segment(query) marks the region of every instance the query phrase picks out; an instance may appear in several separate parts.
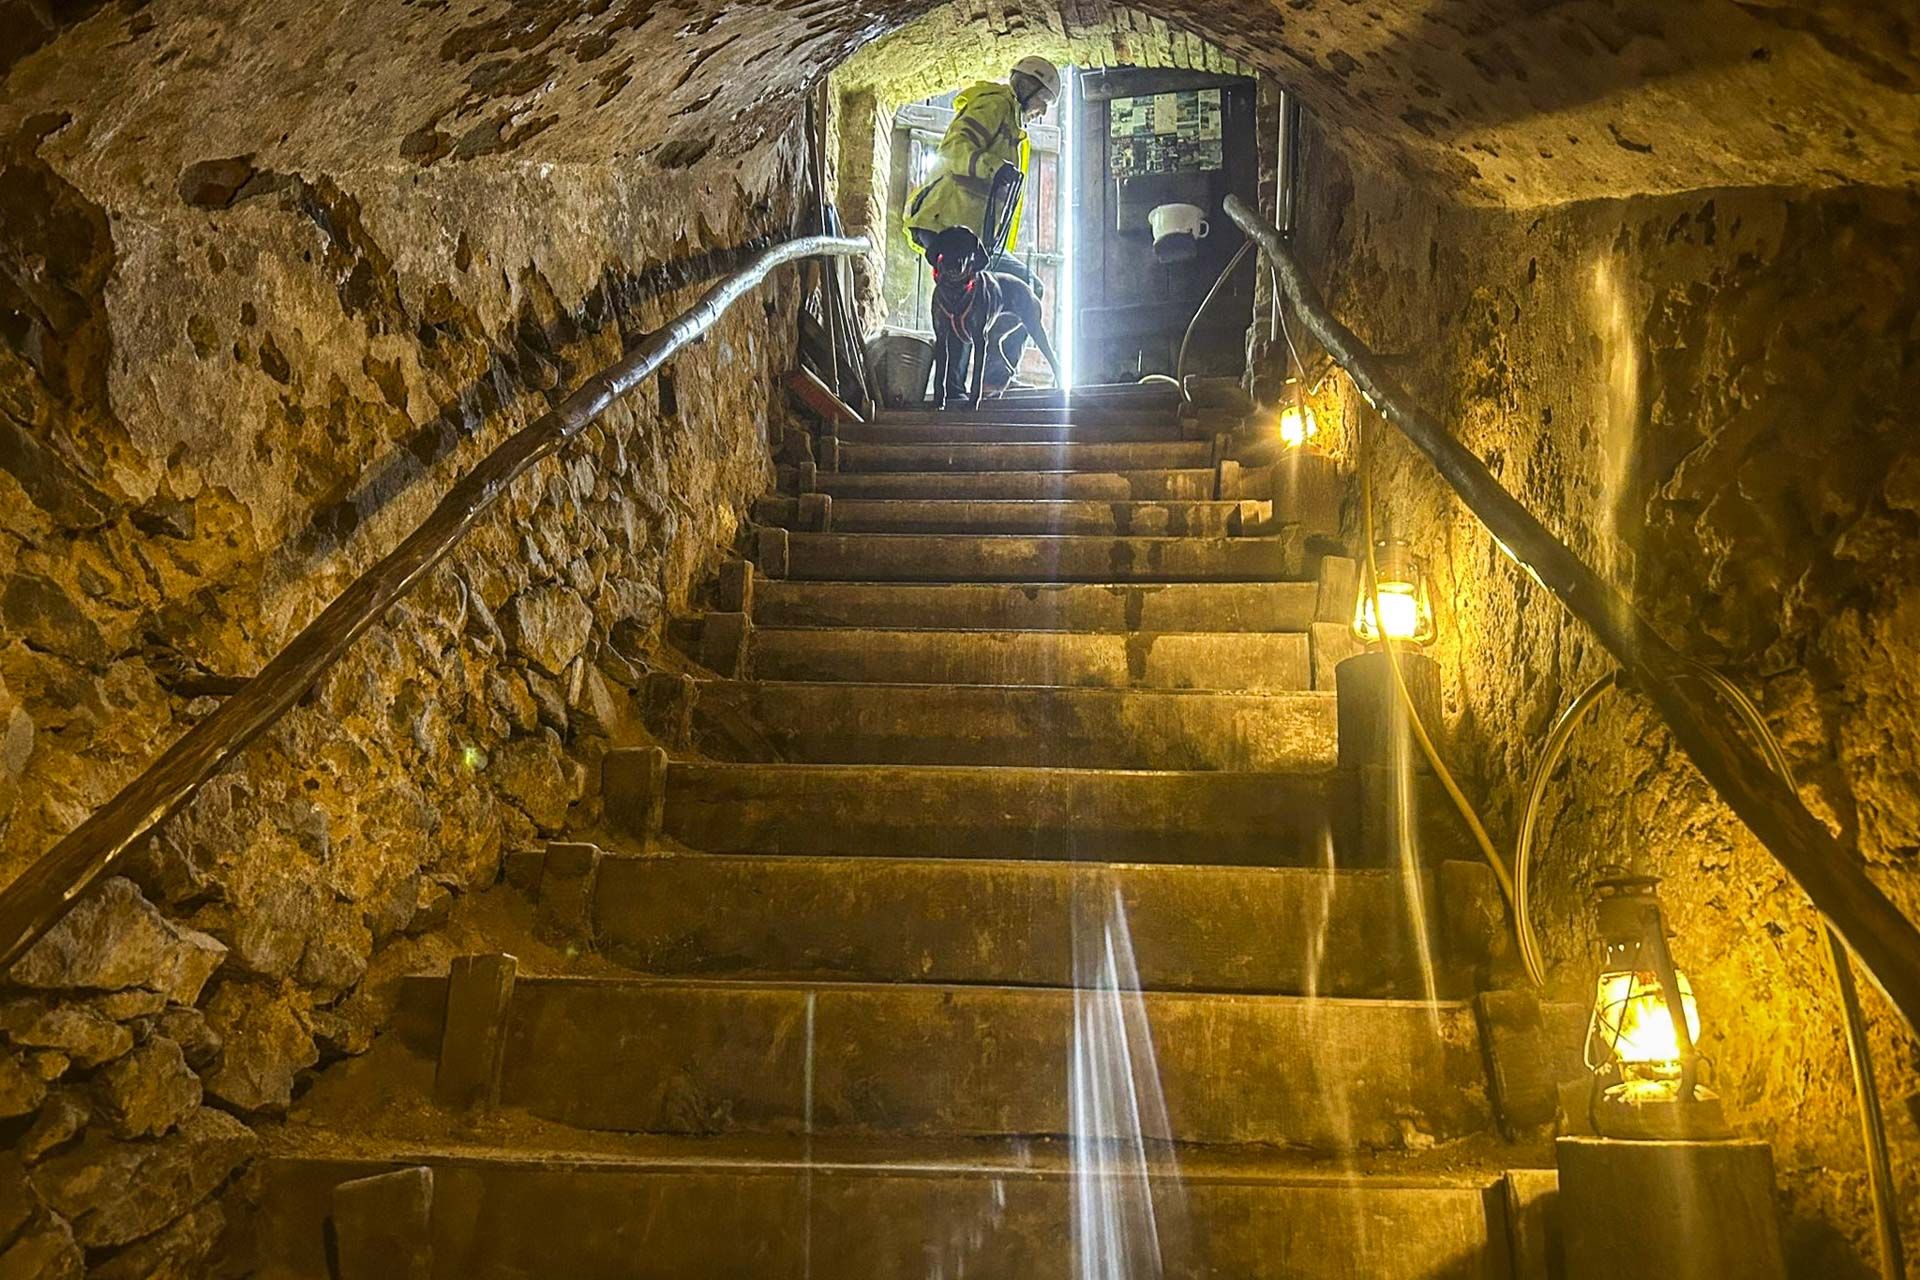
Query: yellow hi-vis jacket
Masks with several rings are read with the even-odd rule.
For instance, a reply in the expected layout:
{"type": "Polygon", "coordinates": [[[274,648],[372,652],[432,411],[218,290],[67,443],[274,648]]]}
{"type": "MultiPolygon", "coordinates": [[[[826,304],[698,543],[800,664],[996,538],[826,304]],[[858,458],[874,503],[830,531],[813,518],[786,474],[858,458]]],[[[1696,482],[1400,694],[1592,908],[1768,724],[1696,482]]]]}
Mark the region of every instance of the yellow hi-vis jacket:
{"type": "MultiPolygon", "coordinates": [[[[955,116],[937,148],[935,172],[927,184],[909,196],[904,222],[910,237],[913,230],[938,232],[953,226],[964,226],[982,235],[993,176],[1005,162],[1016,164],[1024,174],[1027,170],[1030,148],[1017,96],[1009,83],[981,81],[960,92],[954,100],[955,116]]],[[[1010,249],[1017,240],[1025,190],[1013,214],[1005,247],[1010,249]]],[[[986,246],[990,253],[1000,246],[986,246]]]]}

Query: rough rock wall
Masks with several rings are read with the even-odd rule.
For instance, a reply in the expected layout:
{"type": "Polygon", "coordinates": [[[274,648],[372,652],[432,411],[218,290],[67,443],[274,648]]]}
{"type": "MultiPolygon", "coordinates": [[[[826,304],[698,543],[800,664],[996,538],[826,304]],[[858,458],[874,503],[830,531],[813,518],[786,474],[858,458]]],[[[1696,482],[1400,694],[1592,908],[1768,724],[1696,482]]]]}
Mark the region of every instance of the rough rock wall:
{"type": "Polygon", "coordinates": [[[887,318],[882,294],[891,238],[904,239],[904,231],[889,225],[888,206],[891,186],[893,107],[883,107],[869,91],[840,95],[834,110],[839,146],[837,202],[848,233],[869,235],[874,249],[853,261],[854,302],[863,331],[870,336],[878,332],[887,318]]]}
{"type": "MultiPolygon", "coordinates": [[[[290,0],[0,1],[0,291],[0,823],[4,875],[79,819],[421,512],[453,468],[676,303],[679,271],[651,269],[790,224],[795,108],[824,71],[936,5],[597,0],[315,6],[290,0]]],[[[136,873],[35,961],[1,1011],[0,1243],[10,1268],[59,1275],[80,1238],[110,1275],[198,1249],[220,1223],[202,1204],[249,1141],[194,1089],[239,1110],[277,1106],[307,1063],[363,1040],[374,943],[436,921],[452,888],[485,877],[502,843],[557,826],[581,779],[577,753],[618,709],[620,623],[646,618],[686,584],[765,471],[746,425],[759,420],[793,299],[777,292],[774,316],[746,309],[607,429],[549,467],[162,840],[136,873]],[[35,1192],[60,1212],[28,1218],[17,1183],[31,1154],[35,1192]],[[137,955],[139,974],[97,960],[137,955]]],[[[1842,3],[1468,0],[1104,3],[964,3],[939,52],[991,30],[997,46],[1180,50],[1194,33],[1292,83],[1353,149],[1444,196],[1507,206],[1714,183],[1912,181],[1920,58],[1906,0],[1842,3]]],[[[1761,277],[1784,257],[1846,275],[1888,248],[1841,259],[1815,241],[1851,198],[1743,263],[1725,198],[1718,203],[1719,247],[1668,271],[1660,240],[1691,199],[1619,213],[1548,215],[1570,246],[1608,243],[1609,218],[1631,227],[1628,305],[1676,327],[1719,310],[1673,281],[1761,277]]],[[[1460,232],[1498,231],[1442,267],[1396,231],[1440,220],[1372,191],[1383,239],[1349,229],[1350,259],[1422,299],[1391,324],[1462,313],[1495,260],[1540,233],[1524,219],[1447,214],[1460,232]]],[[[1848,567],[1845,618],[1897,647],[1881,593],[1900,576],[1848,567]]],[[[1834,711],[1837,683],[1816,686],[1801,749],[1899,718],[1834,711]]],[[[1852,809],[1875,840],[1901,838],[1895,783],[1867,790],[1855,769],[1852,809]]],[[[1813,1071],[1795,1047],[1766,1060],[1750,1038],[1726,1068],[1766,1101],[1783,1095],[1753,1063],[1813,1071]]],[[[1501,674],[1460,694],[1464,730],[1507,717],[1501,674]]],[[[1600,358],[1542,342],[1507,344],[1578,382],[1600,358]]],[[[1809,1164],[1839,1138],[1787,1149],[1799,1206],[1819,1194],[1809,1164]]],[[[1749,991],[1784,966],[1727,961],[1702,979],[1749,991]]],[[[1838,666],[1858,658],[1844,631],[1801,621],[1794,636],[1827,635],[1838,666]]],[[[1489,376],[1461,395],[1493,416],[1503,394],[1489,376]]],[[[1743,884],[1768,904],[1764,866],[1743,853],[1743,884]]],[[[958,78],[908,56],[887,74],[958,78]]],[[[1904,488],[1873,499],[1899,529],[1904,488]]],[[[1890,776],[1906,768],[1898,741],[1877,752],[1890,776]]],[[[1557,630],[1527,651],[1574,653],[1557,630]]],[[[1817,1100],[1792,1136],[1837,1113],[1817,1100]]]]}
{"type": "MultiPolygon", "coordinates": [[[[55,114],[10,139],[0,183],[0,880],[8,881],[177,737],[422,517],[459,471],[693,298],[695,285],[737,264],[737,246],[792,233],[798,134],[670,173],[634,161],[597,167],[477,163],[431,171],[273,172],[234,157],[188,166],[162,204],[47,158],[49,142],[72,123],[55,114]]],[[[243,1116],[281,1111],[310,1067],[366,1046],[379,1015],[393,941],[443,922],[452,895],[495,879],[500,856],[590,815],[597,754],[621,727],[656,624],[731,542],[740,510],[771,479],[762,426],[779,407],[773,380],[790,364],[796,287],[788,270],[563,454],[543,464],[289,716],[219,776],[113,881],[12,969],[0,1002],[0,1274],[75,1275],[81,1250],[101,1275],[146,1275],[157,1255],[194,1264],[222,1227],[215,1192],[254,1146],[243,1116]]]]}
{"type": "Polygon", "coordinates": [[[1247,33],[1245,15],[1195,11],[1198,23],[1182,22],[1182,17],[1121,6],[986,3],[982,0],[956,0],[858,51],[835,71],[835,79],[845,92],[872,92],[887,109],[940,94],[981,79],[1004,79],[1015,60],[1030,54],[1046,55],[1058,64],[1090,68],[1117,66],[1178,67],[1238,75],[1252,75],[1251,67],[1209,42],[1207,32],[1211,25],[1247,33]]]}
{"type": "MultiPolygon", "coordinates": [[[[1857,845],[1873,878],[1915,919],[1920,915],[1920,581],[1920,201],[1911,192],[1726,190],[1499,214],[1437,205],[1395,177],[1351,168],[1322,144],[1306,155],[1305,240],[1336,309],[1554,531],[1625,590],[1673,643],[1727,673],[1760,702],[1791,758],[1809,807],[1857,845]]],[[[1594,961],[1590,884],[1601,864],[1623,859],[1662,874],[1679,957],[1701,991],[1706,1051],[1740,1129],[1775,1143],[1796,1275],[1872,1275],[1863,1171],[1837,1006],[1810,908],[1770,856],[1720,804],[1636,697],[1614,694],[1578,734],[1543,821],[1533,909],[1560,996],[1590,1000],[1594,961]]],[[[1413,451],[1377,418],[1379,511],[1432,557],[1453,753],[1474,780],[1497,838],[1510,841],[1544,735],[1562,706],[1611,664],[1586,631],[1504,556],[1413,451]]],[[[1920,1055],[1888,1004],[1867,994],[1912,1254],[1920,1248],[1920,1055]]],[[[1330,379],[1332,446],[1348,455],[1365,407],[1330,379]]]]}

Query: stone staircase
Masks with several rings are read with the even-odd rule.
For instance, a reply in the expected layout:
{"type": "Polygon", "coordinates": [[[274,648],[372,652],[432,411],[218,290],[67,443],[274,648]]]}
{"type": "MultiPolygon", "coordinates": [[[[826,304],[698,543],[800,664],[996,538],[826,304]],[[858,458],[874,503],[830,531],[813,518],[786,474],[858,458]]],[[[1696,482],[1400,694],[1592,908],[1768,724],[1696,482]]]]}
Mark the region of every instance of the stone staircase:
{"type": "Polygon", "coordinates": [[[1422,950],[1434,904],[1369,841],[1337,762],[1330,658],[1351,599],[1325,515],[1247,492],[1227,436],[1126,401],[1075,413],[1005,404],[973,416],[897,414],[817,442],[818,465],[789,469],[790,494],[760,503],[754,558],[728,566],[716,610],[680,635],[702,672],[653,676],[644,698],[657,735],[674,747],[614,751],[602,769],[608,831],[512,861],[536,928],[572,953],[557,963],[482,956],[407,982],[377,1110],[331,1112],[324,1080],[260,1173],[262,1276],[319,1277],[372,1257],[391,1275],[429,1274],[466,1277],[1287,1277],[1291,1280],[1504,1280],[1532,1277],[1524,1155],[1498,1139],[1482,1029],[1461,957],[1422,950]]]}

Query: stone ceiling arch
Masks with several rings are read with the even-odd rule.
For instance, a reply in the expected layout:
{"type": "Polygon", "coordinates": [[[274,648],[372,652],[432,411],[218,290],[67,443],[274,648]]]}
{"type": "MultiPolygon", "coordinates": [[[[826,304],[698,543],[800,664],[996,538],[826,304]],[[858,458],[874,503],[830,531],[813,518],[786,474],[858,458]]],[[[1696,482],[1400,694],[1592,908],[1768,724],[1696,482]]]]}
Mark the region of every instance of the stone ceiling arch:
{"type": "MultiPolygon", "coordinates": [[[[481,4],[316,6],[296,0],[155,0],[138,8],[100,7],[12,65],[0,125],[11,136],[32,116],[64,117],[68,124],[43,145],[58,164],[128,204],[170,201],[185,166],[210,157],[250,154],[261,168],[312,173],[481,165],[643,163],[666,171],[744,153],[785,132],[801,94],[829,70],[940,8],[920,0],[686,0],[485,0],[481,4]]],[[[1920,179],[1920,32],[1903,0],[1705,0],[1684,6],[1653,0],[1161,0],[1125,8],[1097,0],[951,0],[940,19],[959,37],[1001,46],[1105,47],[1130,56],[1164,28],[1173,48],[1197,34],[1293,88],[1334,139],[1358,158],[1392,165],[1459,201],[1527,206],[1619,195],[1737,185],[1912,185],[1920,179]]]]}
{"type": "Polygon", "coordinates": [[[984,78],[1003,79],[1014,60],[1031,53],[1048,57],[1062,65],[1096,68],[1126,65],[1206,70],[1225,74],[1254,75],[1258,68],[1220,49],[1201,35],[1139,9],[1113,6],[1097,25],[1068,25],[1057,7],[1030,15],[1016,6],[1001,8],[999,19],[978,15],[966,0],[956,0],[861,48],[834,70],[834,82],[840,93],[870,93],[886,109],[923,99],[984,78]]]}

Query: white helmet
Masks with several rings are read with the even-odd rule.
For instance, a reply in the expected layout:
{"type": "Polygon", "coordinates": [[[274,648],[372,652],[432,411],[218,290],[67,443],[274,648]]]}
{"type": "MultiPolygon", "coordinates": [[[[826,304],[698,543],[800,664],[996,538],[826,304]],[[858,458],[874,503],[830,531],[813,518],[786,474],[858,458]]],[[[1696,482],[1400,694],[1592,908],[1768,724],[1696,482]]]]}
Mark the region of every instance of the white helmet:
{"type": "Polygon", "coordinates": [[[1062,82],[1060,72],[1053,62],[1043,56],[1029,55],[1018,60],[1011,69],[1013,73],[1029,75],[1042,86],[1052,99],[1058,100],[1061,94],[1062,82]]]}

